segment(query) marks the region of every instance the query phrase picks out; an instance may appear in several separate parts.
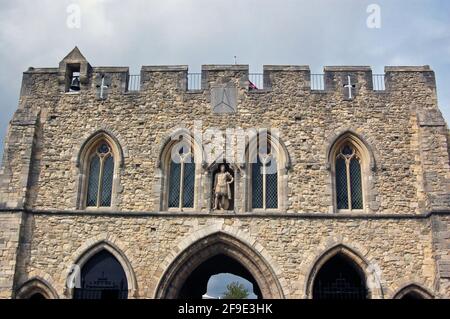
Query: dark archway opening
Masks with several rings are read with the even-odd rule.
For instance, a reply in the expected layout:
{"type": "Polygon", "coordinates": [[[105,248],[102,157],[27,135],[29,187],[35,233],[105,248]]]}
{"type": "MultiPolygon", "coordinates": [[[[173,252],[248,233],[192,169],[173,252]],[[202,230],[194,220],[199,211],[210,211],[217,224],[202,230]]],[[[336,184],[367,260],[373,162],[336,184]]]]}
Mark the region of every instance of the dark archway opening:
{"type": "Polygon", "coordinates": [[[263,297],[260,289],[254,278],[248,270],[244,266],[234,259],[223,254],[219,254],[205,261],[194,270],[192,272],[185,281],[179,293],[178,298],[181,299],[202,299],[204,295],[206,295],[208,287],[208,283],[212,276],[220,274],[231,274],[245,279],[253,285],[253,291],[249,291],[249,293],[253,293],[259,300],[263,297]]]}
{"type": "Polygon", "coordinates": [[[42,300],[46,299],[43,294],[39,293],[35,293],[33,294],[27,299],[32,300],[42,300]]]}
{"type": "Polygon", "coordinates": [[[411,291],[402,296],[401,299],[406,300],[419,300],[424,299],[422,295],[420,293],[413,291],[411,291]]]}
{"type": "Polygon", "coordinates": [[[103,250],[95,255],[85,264],[81,270],[81,287],[74,290],[74,299],[127,299],[128,295],[128,287],[126,275],[120,263],[112,254],[105,250],[103,250]]]}
{"type": "Polygon", "coordinates": [[[313,287],[313,299],[338,300],[350,300],[367,299],[368,292],[365,281],[365,278],[361,270],[350,260],[346,257],[341,255],[336,255],[325,263],[316,275],[313,287]]]}

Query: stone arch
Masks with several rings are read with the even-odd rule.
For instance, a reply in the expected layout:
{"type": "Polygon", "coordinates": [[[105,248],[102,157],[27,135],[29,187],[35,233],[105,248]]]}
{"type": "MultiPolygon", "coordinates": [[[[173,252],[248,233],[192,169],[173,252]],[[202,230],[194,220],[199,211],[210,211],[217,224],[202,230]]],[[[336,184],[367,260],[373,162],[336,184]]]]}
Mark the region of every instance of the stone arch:
{"type": "Polygon", "coordinates": [[[111,207],[114,208],[118,205],[117,201],[120,190],[120,182],[121,170],[123,170],[125,163],[125,153],[119,140],[110,130],[104,129],[100,129],[88,136],[81,145],[77,153],[75,162],[77,170],[77,192],[76,209],[85,209],[88,168],[88,158],[92,151],[92,148],[96,146],[97,143],[103,140],[109,144],[114,158],[114,171],[112,192],[111,207]]]}
{"type": "Polygon", "coordinates": [[[160,144],[158,158],[157,157],[156,168],[162,169],[164,164],[167,159],[167,151],[170,150],[171,146],[176,143],[181,141],[183,139],[187,139],[192,142],[195,152],[194,156],[200,159],[201,164],[204,165],[203,161],[207,158],[206,157],[202,144],[198,137],[193,135],[189,129],[183,128],[179,128],[166,135],[162,140],[160,144]]]}
{"type": "Polygon", "coordinates": [[[335,166],[337,155],[342,145],[348,143],[354,147],[361,160],[362,189],[363,207],[362,212],[371,212],[372,208],[377,207],[374,194],[374,186],[373,175],[376,170],[376,162],[373,148],[371,146],[365,137],[349,129],[347,129],[342,132],[331,136],[326,145],[326,158],[327,162],[326,166],[329,171],[328,193],[332,195],[330,199],[330,212],[338,212],[337,202],[336,185],[335,175],[336,177],[336,168],[335,166]]]}
{"type": "Polygon", "coordinates": [[[410,294],[416,295],[418,299],[434,299],[434,295],[427,289],[417,283],[410,283],[406,285],[405,285],[394,293],[392,298],[395,299],[401,299],[410,294]]]}
{"type": "Polygon", "coordinates": [[[330,248],[317,257],[309,270],[305,286],[305,297],[312,300],[313,286],[318,273],[322,267],[332,258],[339,255],[344,257],[355,265],[358,270],[365,280],[368,292],[368,298],[377,299],[383,298],[381,282],[377,274],[373,274],[377,269],[372,269],[373,267],[361,254],[343,244],[339,244],[330,248]]]}
{"type": "Polygon", "coordinates": [[[168,195],[168,171],[170,166],[172,148],[179,143],[184,143],[192,147],[195,166],[195,175],[194,210],[200,208],[202,199],[200,188],[201,190],[202,178],[202,170],[204,165],[205,156],[202,144],[197,137],[192,135],[188,129],[182,128],[172,132],[165,137],[161,143],[160,149],[156,165],[156,172],[155,193],[158,193],[159,202],[158,206],[161,211],[168,211],[167,203],[168,195]]]}
{"type": "Polygon", "coordinates": [[[277,277],[273,269],[261,255],[260,253],[241,240],[229,234],[219,231],[206,236],[194,242],[187,248],[182,251],[170,264],[162,274],[156,289],[155,298],[172,299],[176,298],[186,280],[193,271],[200,265],[209,259],[220,254],[228,256],[239,262],[252,275],[260,289],[263,298],[272,299],[284,298],[283,290],[277,277]]]}
{"type": "Polygon", "coordinates": [[[83,142],[80,146],[77,151],[76,160],[76,166],[80,168],[87,152],[89,151],[89,147],[96,143],[98,140],[103,138],[109,142],[115,148],[115,152],[118,156],[118,162],[120,167],[123,167],[125,163],[126,151],[128,150],[124,147],[124,143],[116,136],[119,136],[110,129],[102,128],[90,134],[83,139],[83,142]]]}
{"type": "Polygon", "coordinates": [[[30,299],[33,295],[38,294],[42,295],[46,299],[59,299],[58,295],[55,289],[45,280],[39,277],[33,277],[24,283],[17,289],[15,297],[17,299],[30,299]]]}
{"type": "MultiPolygon", "coordinates": [[[[73,266],[71,270],[67,275],[67,283],[71,282],[70,276],[73,275],[73,270],[80,271],[86,263],[94,256],[101,251],[105,250],[115,257],[122,267],[125,273],[127,280],[128,294],[128,298],[134,298],[136,294],[137,290],[137,282],[136,277],[134,271],[130,262],[124,253],[116,245],[109,241],[105,240],[102,240],[86,248],[85,247],[81,247],[84,248],[81,254],[78,254],[78,256],[75,260],[74,265],[76,266],[76,270],[73,266]]],[[[73,288],[69,288],[66,292],[67,297],[72,299],[74,290],[73,288]]]]}
{"type": "Polygon", "coordinates": [[[370,138],[363,134],[359,133],[352,129],[346,128],[330,135],[326,140],[325,148],[325,152],[327,161],[327,167],[329,170],[332,163],[331,158],[333,149],[337,143],[347,138],[351,138],[359,147],[367,149],[367,154],[369,161],[369,166],[371,170],[375,171],[377,167],[377,155],[378,153],[374,146],[374,142],[370,138]]]}
{"type": "Polygon", "coordinates": [[[278,160],[282,165],[284,169],[288,170],[292,168],[292,163],[290,154],[287,147],[280,137],[278,132],[273,132],[269,130],[263,130],[259,131],[250,132],[248,141],[246,145],[246,157],[248,154],[256,151],[257,144],[257,140],[258,136],[263,135],[267,135],[267,139],[275,149],[278,156],[278,160]]]}
{"type": "Polygon", "coordinates": [[[278,180],[278,207],[276,211],[285,212],[288,208],[288,171],[292,169],[292,162],[290,154],[285,144],[281,139],[278,131],[264,130],[256,130],[248,132],[248,141],[245,148],[245,159],[247,163],[243,180],[244,187],[243,198],[247,211],[251,211],[254,210],[252,206],[252,161],[257,158],[255,157],[258,152],[258,138],[262,136],[267,138],[267,141],[273,149],[276,156],[278,180]]]}

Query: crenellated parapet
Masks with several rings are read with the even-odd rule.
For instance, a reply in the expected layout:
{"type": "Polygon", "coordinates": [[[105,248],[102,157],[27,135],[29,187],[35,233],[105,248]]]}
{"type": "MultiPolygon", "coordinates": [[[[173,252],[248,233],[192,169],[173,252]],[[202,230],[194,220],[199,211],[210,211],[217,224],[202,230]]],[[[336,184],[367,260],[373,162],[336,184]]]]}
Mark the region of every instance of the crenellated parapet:
{"type": "Polygon", "coordinates": [[[385,74],[374,75],[370,66],[325,66],[322,74],[311,74],[309,66],[301,65],[264,65],[262,74],[249,74],[249,65],[203,65],[194,86],[189,82],[194,80],[187,65],[151,66],[143,66],[139,75],[130,75],[129,67],[93,67],[76,47],[72,52],[61,61],[58,68],[30,68],[24,73],[21,96],[50,96],[57,97],[63,94],[88,94],[95,95],[99,99],[104,99],[111,94],[116,95],[134,93],[134,95],[158,94],[163,92],[175,95],[185,92],[192,93],[208,93],[213,87],[234,87],[247,93],[263,93],[270,94],[295,92],[328,94],[334,96],[340,96],[345,100],[353,100],[361,93],[365,94],[378,93],[391,94],[424,93],[435,94],[435,75],[429,66],[389,66],[385,68],[385,74]],[[252,76],[257,76],[259,80],[257,85],[251,81],[252,76]]]}

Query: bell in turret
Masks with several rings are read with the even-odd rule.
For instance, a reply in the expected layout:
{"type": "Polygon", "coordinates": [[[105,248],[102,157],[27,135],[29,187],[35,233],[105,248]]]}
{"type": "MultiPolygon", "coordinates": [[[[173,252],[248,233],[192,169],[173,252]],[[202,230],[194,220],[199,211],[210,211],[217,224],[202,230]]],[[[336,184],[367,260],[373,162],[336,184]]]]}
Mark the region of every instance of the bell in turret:
{"type": "Polygon", "coordinates": [[[70,87],[70,91],[80,91],[80,77],[78,76],[73,76],[72,79],[70,87]]]}

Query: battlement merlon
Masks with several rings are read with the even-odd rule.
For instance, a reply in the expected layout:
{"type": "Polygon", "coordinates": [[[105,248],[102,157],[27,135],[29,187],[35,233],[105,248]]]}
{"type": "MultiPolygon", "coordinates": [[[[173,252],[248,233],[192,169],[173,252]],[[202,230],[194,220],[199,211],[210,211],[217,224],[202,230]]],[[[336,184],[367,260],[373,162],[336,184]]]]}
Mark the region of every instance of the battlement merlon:
{"type": "Polygon", "coordinates": [[[150,66],[142,66],[140,74],[140,91],[154,91],[158,90],[162,91],[181,90],[187,90],[188,80],[188,65],[152,65],[150,66]]]}
{"type": "Polygon", "coordinates": [[[435,74],[433,70],[427,65],[423,66],[385,66],[385,76],[386,86],[388,90],[395,91],[411,91],[412,86],[419,88],[425,88],[431,90],[430,93],[436,94],[436,83],[435,74]]]}
{"type": "MultiPolygon", "coordinates": [[[[189,69],[187,65],[164,65],[142,66],[140,76],[131,78],[128,67],[92,67],[77,47],[59,63],[58,68],[31,68],[24,72],[21,96],[56,96],[62,93],[67,93],[74,74],[79,78],[81,92],[96,92],[100,86],[107,85],[109,94],[124,94],[128,92],[130,81],[137,82],[136,89],[129,90],[143,94],[159,91],[163,91],[177,94],[189,90],[189,69]]],[[[323,70],[323,75],[312,75],[309,66],[303,65],[264,65],[262,77],[263,81],[263,89],[258,86],[258,91],[280,93],[294,90],[305,91],[319,91],[333,94],[347,85],[354,86],[356,92],[363,92],[380,91],[397,94],[425,93],[430,96],[436,96],[436,86],[434,73],[429,66],[386,66],[384,75],[374,75],[370,66],[326,66],[323,70]],[[320,89],[315,88],[312,83],[318,79],[323,83],[320,89]],[[375,77],[378,83],[373,82],[375,77]],[[374,84],[379,84],[377,89],[374,84]],[[379,89],[380,81],[382,89],[379,89]]],[[[207,91],[213,86],[233,85],[243,90],[250,90],[249,73],[249,66],[240,64],[232,65],[214,64],[202,65],[201,74],[196,79],[199,83],[193,91],[207,91]]]]}

